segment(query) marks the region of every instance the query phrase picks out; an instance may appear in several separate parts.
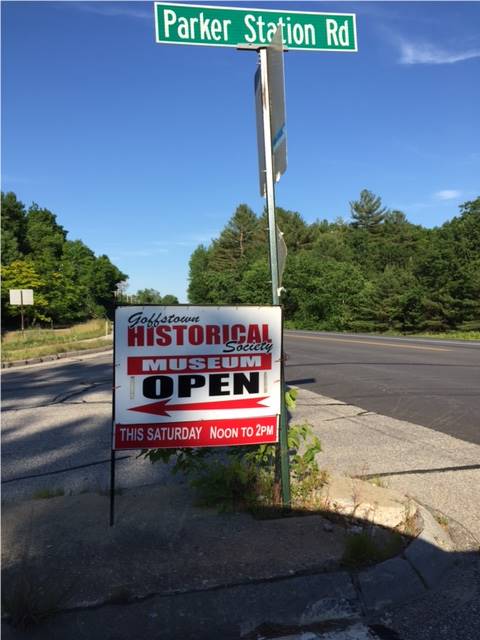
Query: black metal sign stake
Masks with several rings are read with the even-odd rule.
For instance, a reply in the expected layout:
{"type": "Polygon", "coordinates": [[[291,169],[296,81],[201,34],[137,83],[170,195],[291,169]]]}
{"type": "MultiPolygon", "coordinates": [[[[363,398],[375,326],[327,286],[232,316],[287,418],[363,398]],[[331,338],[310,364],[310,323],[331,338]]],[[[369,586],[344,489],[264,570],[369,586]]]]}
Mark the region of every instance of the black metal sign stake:
{"type": "Polygon", "coordinates": [[[110,479],[110,526],[114,526],[114,519],[115,497],[115,451],[113,448],[111,451],[111,456],[110,479]]]}
{"type": "Polygon", "coordinates": [[[115,420],[115,405],[116,383],[116,352],[115,348],[116,342],[116,300],[114,303],[114,315],[113,338],[113,351],[112,374],[113,381],[112,392],[112,434],[111,455],[110,478],[110,526],[114,526],[115,504],[115,454],[116,452],[114,448],[115,420]]]}

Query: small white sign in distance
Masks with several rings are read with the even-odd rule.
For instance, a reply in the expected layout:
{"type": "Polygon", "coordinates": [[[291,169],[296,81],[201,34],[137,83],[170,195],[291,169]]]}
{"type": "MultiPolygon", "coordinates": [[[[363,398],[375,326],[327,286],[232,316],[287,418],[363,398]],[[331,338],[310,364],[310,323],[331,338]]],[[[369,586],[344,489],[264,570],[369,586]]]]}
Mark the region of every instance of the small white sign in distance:
{"type": "Polygon", "coordinates": [[[23,305],[34,305],[33,296],[33,289],[9,289],[9,301],[11,305],[16,305],[18,306],[23,305]]]}

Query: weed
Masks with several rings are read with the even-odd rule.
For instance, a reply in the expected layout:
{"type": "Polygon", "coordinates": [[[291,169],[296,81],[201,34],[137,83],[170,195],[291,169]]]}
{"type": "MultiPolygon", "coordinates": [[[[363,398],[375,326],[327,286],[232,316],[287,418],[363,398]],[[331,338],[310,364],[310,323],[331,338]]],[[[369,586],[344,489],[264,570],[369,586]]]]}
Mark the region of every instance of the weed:
{"type": "Polygon", "coordinates": [[[299,480],[294,479],[291,486],[292,506],[295,509],[309,510],[309,511],[321,509],[324,501],[321,495],[321,490],[328,482],[328,472],[323,470],[314,470],[308,475],[299,480]]]}
{"type": "Polygon", "coordinates": [[[237,459],[225,464],[217,462],[206,466],[203,473],[193,480],[191,484],[199,492],[199,503],[204,506],[214,506],[222,512],[227,512],[238,508],[252,506],[257,502],[257,496],[261,496],[266,500],[270,490],[268,477],[250,464],[245,464],[237,459]]]}
{"type": "Polygon", "coordinates": [[[442,514],[438,513],[434,515],[435,519],[443,528],[447,528],[449,523],[449,521],[447,517],[442,514]]]}
{"type": "Polygon", "coordinates": [[[12,625],[21,629],[26,629],[39,623],[56,613],[65,606],[71,596],[72,586],[59,579],[57,567],[46,575],[41,572],[34,564],[30,564],[23,557],[18,566],[14,569],[5,570],[2,579],[2,610],[8,617],[12,625]]]}
{"type": "Polygon", "coordinates": [[[379,476],[373,476],[375,477],[368,478],[368,482],[375,486],[383,488],[387,488],[387,483],[379,476]]]}
{"type": "Polygon", "coordinates": [[[35,492],[32,497],[36,500],[47,499],[63,496],[65,495],[64,489],[51,489],[45,488],[47,489],[42,489],[35,492]]]}
{"type": "MultiPolygon", "coordinates": [[[[369,531],[364,531],[360,533],[347,536],[345,543],[345,550],[342,558],[342,562],[345,566],[355,569],[359,568],[385,560],[399,553],[403,548],[405,544],[404,539],[399,532],[385,532],[383,540],[375,536],[369,531]]],[[[374,531],[381,531],[378,528],[374,531]]]]}
{"type": "Polygon", "coordinates": [[[397,529],[403,534],[413,538],[417,536],[419,531],[417,515],[416,509],[412,512],[411,508],[412,504],[409,500],[405,505],[405,513],[403,522],[397,529]]]}

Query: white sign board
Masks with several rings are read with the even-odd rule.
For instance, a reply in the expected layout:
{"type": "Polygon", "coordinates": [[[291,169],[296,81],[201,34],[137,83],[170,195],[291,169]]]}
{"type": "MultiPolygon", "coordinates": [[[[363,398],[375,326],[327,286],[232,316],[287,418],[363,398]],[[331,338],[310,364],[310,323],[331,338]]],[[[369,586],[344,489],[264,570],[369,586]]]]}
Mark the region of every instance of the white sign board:
{"type": "Polygon", "coordinates": [[[10,299],[10,305],[33,305],[33,289],[9,289],[10,299]]]}
{"type": "Polygon", "coordinates": [[[126,306],[117,308],[115,314],[115,357],[113,449],[135,449],[226,446],[277,442],[281,397],[282,311],[278,306],[226,306],[222,307],[196,306],[126,306]]]}

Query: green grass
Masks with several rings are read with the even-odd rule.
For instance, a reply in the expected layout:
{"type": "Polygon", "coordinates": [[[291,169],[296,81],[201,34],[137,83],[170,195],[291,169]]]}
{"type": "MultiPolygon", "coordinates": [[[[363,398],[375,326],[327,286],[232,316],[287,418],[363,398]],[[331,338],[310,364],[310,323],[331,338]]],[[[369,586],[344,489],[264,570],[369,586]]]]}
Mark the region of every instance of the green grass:
{"type": "Polygon", "coordinates": [[[65,494],[63,489],[43,489],[35,492],[32,497],[37,500],[43,499],[47,499],[64,496],[65,494]]]}
{"type": "Polygon", "coordinates": [[[110,343],[109,339],[105,339],[105,320],[97,319],[68,328],[55,330],[47,329],[27,329],[24,338],[20,331],[8,332],[2,337],[2,361],[7,362],[19,360],[23,360],[73,351],[103,347],[110,343]]]}
{"type": "MultiPolygon", "coordinates": [[[[327,330],[323,328],[316,328],[308,327],[307,330],[320,331],[329,331],[333,333],[360,333],[379,337],[389,337],[424,338],[443,340],[449,339],[470,341],[475,340],[480,340],[480,330],[457,330],[438,332],[429,331],[414,333],[403,333],[399,331],[391,330],[382,332],[378,331],[355,331],[354,329],[345,331],[337,330],[327,330]]],[[[305,327],[295,325],[294,321],[285,321],[285,328],[288,330],[305,330],[305,327]]]]}
{"type": "Polygon", "coordinates": [[[408,337],[422,337],[446,340],[444,339],[467,340],[480,340],[480,331],[452,331],[450,332],[446,332],[438,333],[428,332],[412,334],[408,334],[407,338],[408,337]]]}
{"type": "Polygon", "coordinates": [[[356,569],[376,563],[381,562],[398,554],[403,548],[405,543],[401,535],[396,531],[389,532],[387,538],[381,541],[374,539],[370,533],[365,531],[361,533],[350,535],[346,538],[345,544],[345,548],[342,560],[343,565],[351,568],[356,569]]]}

